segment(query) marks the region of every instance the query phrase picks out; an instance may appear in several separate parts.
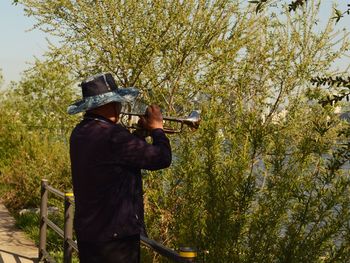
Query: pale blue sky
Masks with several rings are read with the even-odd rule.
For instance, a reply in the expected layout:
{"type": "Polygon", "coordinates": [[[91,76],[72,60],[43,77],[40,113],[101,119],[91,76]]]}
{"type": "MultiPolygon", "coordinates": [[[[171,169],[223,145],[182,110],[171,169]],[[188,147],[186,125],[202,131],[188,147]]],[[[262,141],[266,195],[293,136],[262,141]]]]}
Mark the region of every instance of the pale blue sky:
{"type": "Polygon", "coordinates": [[[25,17],[22,8],[11,4],[12,0],[0,0],[0,32],[1,36],[0,45],[0,67],[2,70],[6,83],[12,80],[16,81],[20,79],[20,74],[25,68],[29,68],[27,62],[34,62],[33,56],[39,56],[44,53],[47,48],[45,37],[45,34],[37,30],[27,32],[35,22],[32,18],[25,17]]]}
{"type": "MultiPolygon", "coordinates": [[[[11,4],[12,0],[0,0],[0,32],[1,36],[0,45],[0,67],[2,70],[7,84],[10,80],[18,81],[21,77],[21,73],[24,69],[29,67],[29,63],[34,61],[33,57],[35,56],[39,57],[44,53],[47,48],[47,44],[45,38],[50,36],[48,36],[38,30],[28,31],[34,23],[34,19],[24,16],[22,8],[20,5],[16,6],[11,4]]],[[[331,11],[331,0],[322,0],[323,6],[321,14],[321,18],[327,19],[331,11]]],[[[345,27],[350,32],[350,16],[345,16],[336,27],[340,29],[345,27]]],[[[350,0],[339,0],[339,9],[346,10],[346,4],[350,2],[350,0]]],[[[341,62],[341,64],[350,64],[350,59],[346,59],[341,62]]]]}

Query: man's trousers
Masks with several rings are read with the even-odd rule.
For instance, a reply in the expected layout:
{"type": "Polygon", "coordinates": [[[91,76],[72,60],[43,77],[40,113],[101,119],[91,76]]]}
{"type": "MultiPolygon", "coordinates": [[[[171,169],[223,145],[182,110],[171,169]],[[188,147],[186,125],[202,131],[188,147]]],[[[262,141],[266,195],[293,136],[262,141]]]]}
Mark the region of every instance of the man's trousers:
{"type": "Polygon", "coordinates": [[[126,237],[113,240],[105,242],[78,242],[79,254],[80,263],[140,263],[140,238],[139,234],[134,236],[126,237]]]}

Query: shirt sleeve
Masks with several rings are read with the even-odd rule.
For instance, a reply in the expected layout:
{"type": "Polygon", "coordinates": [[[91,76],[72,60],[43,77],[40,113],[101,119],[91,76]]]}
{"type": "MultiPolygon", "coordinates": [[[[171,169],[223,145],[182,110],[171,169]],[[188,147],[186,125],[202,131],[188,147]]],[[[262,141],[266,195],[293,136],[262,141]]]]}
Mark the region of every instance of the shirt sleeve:
{"type": "Polygon", "coordinates": [[[151,135],[153,142],[152,144],[147,143],[146,141],[140,138],[135,135],[131,134],[126,130],[122,130],[122,131],[118,129],[118,131],[114,132],[111,139],[112,143],[113,151],[115,154],[114,159],[121,165],[128,166],[132,168],[140,169],[155,170],[162,169],[170,166],[172,157],[171,153],[171,149],[170,145],[169,140],[162,129],[156,129],[151,132],[151,135]]]}

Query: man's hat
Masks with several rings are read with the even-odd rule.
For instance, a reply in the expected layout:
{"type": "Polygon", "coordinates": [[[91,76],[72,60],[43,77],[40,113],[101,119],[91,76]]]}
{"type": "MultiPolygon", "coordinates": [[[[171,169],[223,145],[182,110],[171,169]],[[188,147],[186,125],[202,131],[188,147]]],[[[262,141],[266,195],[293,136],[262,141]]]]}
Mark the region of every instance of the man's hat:
{"type": "Polygon", "coordinates": [[[139,93],[138,89],[132,87],[128,88],[118,88],[113,77],[110,73],[105,73],[92,76],[83,81],[81,84],[83,99],[76,102],[71,105],[66,109],[69,114],[74,114],[85,111],[93,109],[112,102],[130,102],[136,99],[139,93]]]}

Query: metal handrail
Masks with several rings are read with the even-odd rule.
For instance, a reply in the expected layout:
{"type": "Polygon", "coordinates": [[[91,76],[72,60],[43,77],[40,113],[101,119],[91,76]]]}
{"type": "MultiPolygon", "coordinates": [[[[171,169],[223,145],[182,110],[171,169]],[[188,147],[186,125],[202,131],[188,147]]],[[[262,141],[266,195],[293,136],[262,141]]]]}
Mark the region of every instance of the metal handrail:
{"type": "Polygon", "coordinates": [[[194,262],[189,260],[181,256],[176,252],[160,244],[153,240],[141,235],[140,237],[141,241],[141,244],[148,247],[152,249],[161,255],[175,262],[183,263],[194,262]]]}
{"type": "MultiPolygon", "coordinates": [[[[77,244],[73,239],[73,212],[74,202],[72,193],[64,193],[48,185],[48,180],[42,178],[41,185],[41,195],[40,218],[39,250],[39,260],[43,260],[51,263],[55,262],[46,250],[47,236],[47,226],[48,226],[64,239],[64,249],[63,256],[64,258],[63,263],[72,263],[72,255],[73,249],[78,252],[78,248],[77,244]],[[64,199],[64,230],[60,229],[55,223],[48,219],[47,205],[48,201],[48,192],[52,193],[57,196],[64,199]]],[[[173,261],[173,262],[184,263],[194,262],[194,257],[190,258],[182,256],[172,249],[168,248],[153,240],[141,235],[140,238],[141,244],[152,249],[161,255],[173,261]]]]}

